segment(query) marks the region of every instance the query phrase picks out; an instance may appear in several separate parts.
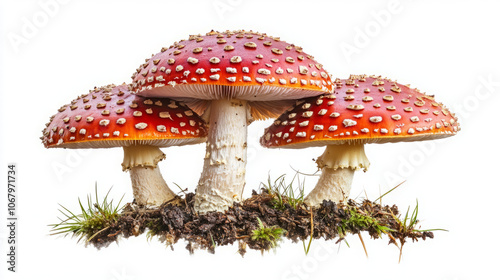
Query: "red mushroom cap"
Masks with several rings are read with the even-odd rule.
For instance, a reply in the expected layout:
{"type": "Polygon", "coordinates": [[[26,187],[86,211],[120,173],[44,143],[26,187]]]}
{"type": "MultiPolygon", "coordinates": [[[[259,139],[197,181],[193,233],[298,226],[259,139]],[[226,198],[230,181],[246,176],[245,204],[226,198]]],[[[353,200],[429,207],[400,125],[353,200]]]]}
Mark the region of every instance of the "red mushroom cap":
{"type": "Polygon", "coordinates": [[[69,148],[103,148],[136,145],[148,145],[161,147],[199,143],[204,142],[208,130],[203,120],[186,106],[173,100],[167,99],[150,99],[137,96],[129,92],[127,85],[123,84],[119,86],[110,85],[96,89],[73,100],[71,104],[62,106],[57,114],[51,117],[51,120],[43,131],[42,143],[48,148],[56,147],[69,148]]]}
{"type": "Polygon", "coordinates": [[[318,95],[324,92],[333,92],[334,87],[329,75],[313,57],[303,52],[302,48],[282,41],[277,37],[272,37],[262,33],[242,31],[234,31],[218,32],[212,31],[204,36],[198,35],[191,35],[188,40],[181,40],[168,48],[164,48],[141,65],[133,75],[132,89],[139,95],[148,96],[182,98],[210,99],[233,98],[252,101],[295,99],[318,95]],[[224,89],[219,88],[224,85],[224,89]]]}
{"type": "Polygon", "coordinates": [[[327,94],[297,101],[296,106],[283,114],[266,130],[264,135],[261,139],[261,144],[266,147],[296,148],[334,144],[357,143],[381,143],[405,141],[416,141],[442,138],[454,135],[460,130],[457,118],[440,103],[436,102],[433,97],[408,86],[399,84],[394,81],[375,76],[368,77],[364,75],[358,76],[352,75],[348,80],[335,80],[336,88],[334,94],[327,94]]]}

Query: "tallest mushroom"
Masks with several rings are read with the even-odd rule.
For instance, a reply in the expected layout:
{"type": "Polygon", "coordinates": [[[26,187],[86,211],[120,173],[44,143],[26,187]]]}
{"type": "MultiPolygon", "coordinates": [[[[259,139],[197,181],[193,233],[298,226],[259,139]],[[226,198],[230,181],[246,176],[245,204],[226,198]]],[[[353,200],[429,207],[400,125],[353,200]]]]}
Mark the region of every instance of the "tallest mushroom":
{"type": "Polygon", "coordinates": [[[245,183],[246,150],[247,144],[247,127],[252,121],[276,117],[296,99],[318,95],[327,92],[333,92],[334,87],[329,75],[313,57],[303,52],[301,48],[262,33],[240,31],[212,32],[202,35],[192,35],[186,40],[182,40],[154,55],[138,68],[133,77],[132,89],[139,95],[150,97],[168,97],[186,101],[190,107],[208,119],[209,127],[204,165],[196,192],[195,209],[201,213],[212,211],[224,211],[236,201],[240,201],[245,183]]]}

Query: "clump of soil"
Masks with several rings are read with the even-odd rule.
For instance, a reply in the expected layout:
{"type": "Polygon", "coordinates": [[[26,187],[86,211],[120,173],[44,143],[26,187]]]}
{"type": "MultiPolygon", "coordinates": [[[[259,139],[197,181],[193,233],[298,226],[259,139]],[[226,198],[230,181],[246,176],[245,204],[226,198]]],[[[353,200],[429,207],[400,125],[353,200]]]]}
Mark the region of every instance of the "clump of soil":
{"type": "Polygon", "coordinates": [[[243,256],[247,248],[258,250],[268,250],[272,248],[273,243],[268,240],[252,238],[255,230],[259,229],[259,219],[265,227],[272,227],[285,229],[283,238],[287,238],[295,242],[302,241],[308,242],[312,234],[313,239],[323,238],[327,240],[341,241],[347,234],[357,234],[366,230],[373,239],[388,235],[391,243],[403,245],[408,238],[414,241],[434,237],[432,232],[416,230],[412,227],[408,228],[399,218],[399,212],[397,206],[383,206],[367,200],[358,203],[351,200],[346,205],[325,201],[317,208],[308,208],[304,205],[295,208],[285,203],[281,209],[277,209],[272,196],[266,189],[262,189],[260,193],[253,191],[252,197],[240,203],[236,203],[224,213],[211,212],[202,216],[194,211],[194,193],[188,193],[177,205],[171,204],[165,204],[157,209],[148,209],[130,203],[125,206],[117,221],[97,234],[88,242],[98,248],[105,247],[114,242],[121,236],[126,238],[140,235],[147,231],[148,237],[156,236],[171,246],[181,239],[188,241],[186,248],[192,253],[197,249],[205,249],[214,253],[215,247],[227,245],[239,242],[239,251],[243,256]]]}

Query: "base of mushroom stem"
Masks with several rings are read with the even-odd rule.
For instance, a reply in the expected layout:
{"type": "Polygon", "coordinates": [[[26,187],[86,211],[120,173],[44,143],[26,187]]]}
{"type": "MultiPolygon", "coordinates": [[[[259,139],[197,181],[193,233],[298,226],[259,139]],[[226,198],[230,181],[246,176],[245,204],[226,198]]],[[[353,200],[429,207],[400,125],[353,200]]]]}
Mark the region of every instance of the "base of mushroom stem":
{"type": "Polygon", "coordinates": [[[338,169],[324,167],[322,171],[321,175],[316,186],[303,201],[310,206],[318,206],[325,200],[330,200],[337,203],[342,201],[346,202],[349,196],[352,182],[355,170],[348,168],[336,168],[338,169]]]}
{"type": "Polygon", "coordinates": [[[159,206],[165,202],[170,201],[176,198],[176,194],[168,187],[162,176],[158,167],[132,167],[129,172],[132,184],[134,198],[137,204],[142,205],[159,206]]]}

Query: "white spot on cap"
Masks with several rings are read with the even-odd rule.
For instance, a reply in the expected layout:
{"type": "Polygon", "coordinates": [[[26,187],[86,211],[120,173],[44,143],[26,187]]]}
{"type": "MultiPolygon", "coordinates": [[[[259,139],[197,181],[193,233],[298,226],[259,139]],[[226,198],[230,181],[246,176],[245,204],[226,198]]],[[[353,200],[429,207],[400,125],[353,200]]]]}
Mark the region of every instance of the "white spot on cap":
{"type": "Polygon", "coordinates": [[[307,67],[306,67],[302,65],[300,65],[299,68],[299,73],[304,75],[308,73],[308,71],[307,67]]]}
{"type": "Polygon", "coordinates": [[[235,82],[236,81],[236,77],[230,77],[226,78],[226,79],[231,82],[235,82]]]}
{"type": "Polygon", "coordinates": [[[99,124],[99,125],[103,126],[107,126],[110,122],[109,120],[105,119],[104,119],[100,121],[99,124]]]}
{"type": "Polygon", "coordinates": [[[249,73],[249,68],[247,67],[242,67],[242,72],[245,73],[249,73]]]}
{"type": "Polygon", "coordinates": [[[394,131],[395,134],[400,134],[402,132],[401,129],[402,128],[395,128],[394,131]]]}
{"type": "Polygon", "coordinates": [[[178,65],[176,68],[176,71],[179,72],[183,70],[184,69],[182,65],[178,65]]]}
{"type": "Polygon", "coordinates": [[[380,131],[383,135],[384,134],[388,133],[388,130],[385,128],[381,128],[383,129],[380,129],[380,131]]]}
{"type": "Polygon", "coordinates": [[[284,70],[280,67],[278,67],[275,72],[278,74],[283,74],[284,72],[284,70]]]}
{"type": "Polygon", "coordinates": [[[211,68],[210,71],[212,73],[216,73],[222,70],[219,68],[211,68]]]}
{"type": "Polygon", "coordinates": [[[170,130],[172,134],[173,133],[178,134],[180,133],[178,128],[173,127],[172,126],[170,130]]]}
{"type": "Polygon", "coordinates": [[[103,133],[103,137],[108,137],[111,135],[108,133],[103,133]]]}
{"type": "Polygon", "coordinates": [[[86,129],[82,128],[81,130],[80,128],[79,134],[85,135],[86,133],[86,129]]]}
{"type": "Polygon", "coordinates": [[[120,135],[120,131],[114,131],[113,134],[115,136],[119,136],[120,135]]]}
{"type": "Polygon", "coordinates": [[[196,64],[200,61],[198,59],[191,57],[190,57],[186,60],[190,63],[192,64],[196,64]]]}
{"type": "Polygon", "coordinates": [[[239,56],[233,56],[230,60],[231,63],[240,63],[242,60],[243,59],[239,56]]]}
{"type": "Polygon", "coordinates": [[[284,133],[283,135],[283,139],[285,139],[289,137],[289,133],[284,133]]]}
{"type": "Polygon", "coordinates": [[[318,116],[319,115],[323,116],[324,115],[328,112],[327,111],[326,109],[322,109],[318,112],[318,116]]]}
{"type": "Polygon", "coordinates": [[[299,126],[303,127],[308,126],[309,122],[310,121],[302,121],[304,122],[300,122],[299,125],[299,126]]]}
{"type": "Polygon", "coordinates": [[[339,128],[335,125],[333,125],[329,127],[328,130],[331,131],[335,131],[339,128]]]}
{"type": "Polygon", "coordinates": [[[419,120],[418,116],[414,116],[409,119],[413,122],[418,122],[419,120]]]}
{"type": "Polygon", "coordinates": [[[364,133],[368,133],[369,131],[369,129],[367,128],[362,128],[360,131],[364,133]]]}
{"type": "Polygon", "coordinates": [[[205,73],[205,69],[201,68],[198,68],[195,72],[198,74],[204,74],[205,73]]]}
{"type": "Polygon", "coordinates": [[[226,72],[229,73],[237,73],[237,69],[232,67],[226,67],[226,72]]]}
{"type": "Polygon", "coordinates": [[[302,116],[303,117],[310,117],[314,114],[313,113],[312,111],[307,111],[303,113],[302,116]]]}
{"type": "Polygon", "coordinates": [[[76,127],[72,127],[68,130],[72,133],[75,133],[76,131],[76,127]]]}
{"type": "Polygon", "coordinates": [[[260,70],[259,68],[257,72],[260,74],[266,75],[270,75],[271,74],[270,70],[262,68],[260,70]]]}
{"type": "Polygon", "coordinates": [[[382,117],[380,116],[372,116],[374,117],[370,117],[369,120],[370,122],[374,123],[378,123],[382,121],[382,117]]]}
{"type": "Polygon", "coordinates": [[[171,100],[169,104],[167,106],[170,108],[174,109],[178,108],[178,107],[175,101],[171,100]]]}
{"type": "Polygon", "coordinates": [[[307,137],[306,132],[297,132],[296,135],[296,137],[306,137],[306,135],[307,137]]]}
{"type": "Polygon", "coordinates": [[[408,134],[414,134],[415,132],[416,131],[412,128],[409,128],[408,130],[408,134]]]}
{"type": "Polygon", "coordinates": [[[291,113],[287,116],[291,119],[294,118],[296,115],[296,113],[291,113]]]}
{"type": "Polygon", "coordinates": [[[158,131],[161,132],[166,132],[166,126],[164,125],[158,125],[157,128],[158,131]]]}
{"type": "Polygon", "coordinates": [[[332,112],[334,113],[330,114],[330,117],[339,117],[340,115],[340,113],[336,112],[332,112]]]}
{"type": "Polygon", "coordinates": [[[296,84],[298,80],[298,79],[294,77],[290,79],[290,83],[292,84],[296,84]]]}
{"type": "Polygon", "coordinates": [[[243,81],[250,82],[252,80],[251,77],[247,76],[243,76],[243,81]]]}
{"type": "Polygon", "coordinates": [[[216,80],[216,81],[220,79],[220,75],[218,74],[213,74],[215,75],[210,75],[210,79],[212,80],[216,80]]]}
{"type": "Polygon", "coordinates": [[[401,115],[397,114],[393,115],[390,117],[394,120],[400,120],[401,119],[401,115]]]}
{"type": "Polygon", "coordinates": [[[209,62],[213,64],[216,64],[220,62],[220,59],[216,57],[213,57],[209,59],[209,62]]]}
{"type": "Polygon", "coordinates": [[[257,77],[256,80],[256,81],[260,83],[263,83],[267,80],[262,78],[257,77]]]}
{"type": "Polygon", "coordinates": [[[89,123],[93,121],[94,119],[95,118],[90,116],[86,118],[86,121],[89,123]]]}
{"type": "Polygon", "coordinates": [[[353,115],[354,118],[362,118],[363,116],[363,114],[356,114],[358,115],[353,115]]]}
{"type": "Polygon", "coordinates": [[[287,79],[279,79],[279,83],[283,85],[285,85],[287,83],[286,80],[287,79]]]}
{"type": "Polygon", "coordinates": [[[137,123],[135,126],[135,128],[140,129],[140,130],[145,129],[148,125],[146,123],[142,122],[141,123],[137,123]]]}
{"type": "Polygon", "coordinates": [[[323,130],[324,126],[322,125],[314,125],[313,129],[316,131],[320,131],[323,130]]]}
{"type": "Polygon", "coordinates": [[[124,118],[121,118],[117,119],[116,123],[119,124],[125,124],[126,123],[126,119],[124,118]]]}
{"type": "Polygon", "coordinates": [[[347,127],[355,126],[357,123],[357,122],[351,119],[344,119],[343,122],[344,126],[347,127]]]}

